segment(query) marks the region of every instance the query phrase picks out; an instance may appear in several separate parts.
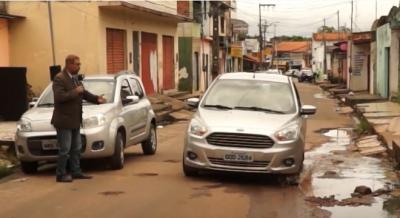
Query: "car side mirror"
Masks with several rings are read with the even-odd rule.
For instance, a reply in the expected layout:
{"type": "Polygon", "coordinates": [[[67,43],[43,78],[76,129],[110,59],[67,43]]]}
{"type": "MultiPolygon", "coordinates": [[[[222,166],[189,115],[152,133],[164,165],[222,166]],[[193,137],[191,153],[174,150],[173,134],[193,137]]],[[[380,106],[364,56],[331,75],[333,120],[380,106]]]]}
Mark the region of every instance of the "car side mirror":
{"type": "Polygon", "coordinates": [[[127,103],[131,103],[135,104],[139,102],[139,96],[133,95],[131,96],[127,96],[125,100],[124,99],[124,103],[129,104],[127,103]]]}
{"type": "Polygon", "coordinates": [[[314,115],[316,112],[316,107],[311,105],[303,105],[301,108],[300,114],[303,115],[314,115]]]}
{"type": "Polygon", "coordinates": [[[40,98],[36,97],[33,97],[31,102],[29,102],[29,108],[35,107],[34,106],[38,100],[40,98]]]}
{"type": "Polygon", "coordinates": [[[197,108],[199,105],[200,99],[198,98],[190,98],[187,100],[187,104],[192,107],[195,108],[197,108]]]}

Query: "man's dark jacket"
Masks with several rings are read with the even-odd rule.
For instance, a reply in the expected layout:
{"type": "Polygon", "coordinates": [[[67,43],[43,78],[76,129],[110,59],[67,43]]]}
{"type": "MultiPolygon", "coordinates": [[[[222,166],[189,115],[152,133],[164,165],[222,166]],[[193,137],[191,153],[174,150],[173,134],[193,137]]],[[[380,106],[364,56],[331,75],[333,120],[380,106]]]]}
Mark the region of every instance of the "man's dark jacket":
{"type": "Polygon", "coordinates": [[[54,109],[52,118],[51,123],[54,127],[64,129],[75,129],[79,128],[82,121],[82,99],[86,100],[93,103],[98,103],[97,99],[98,97],[85,90],[84,92],[80,94],[75,90],[76,86],[73,80],[65,70],[64,70],[55,76],[53,80],[54,104],[54,109]]]}

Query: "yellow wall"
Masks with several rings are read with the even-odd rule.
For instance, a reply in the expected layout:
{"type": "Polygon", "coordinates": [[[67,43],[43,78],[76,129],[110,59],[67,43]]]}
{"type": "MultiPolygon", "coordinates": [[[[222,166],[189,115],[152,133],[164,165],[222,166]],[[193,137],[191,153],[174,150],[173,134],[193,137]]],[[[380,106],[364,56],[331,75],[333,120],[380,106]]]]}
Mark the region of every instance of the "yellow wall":
{"type": "Polygon", "coordinates": [[[9,40],[8,25],[8,21],[5,19],[0,19],[0,66],[9,66],[9,40]]]}
{"type": "MultiPolygon", "coordinates": [[[[177,21],[172,19],[151,14],[137,11],[120,6],[114,7],[99,7],[100,3],[96,2],[52,2],[53,21],[55,44],[56,64],[64,66],[64,60],[67,54],[75,54],[80,56],[82,64],[81,68],[81,72],[87,74],[101,74],[106,73],[107,68],[106,53],[106,28],[113,28],[122,29],[127,32],[127,58],[129,58],[129,52],[133,52],[132,39],[132,31],[143,31],[158,34],[158,71],[159,77],[158,81],[160,88],[162,85],[162,50],[162,35],[175,36],[175,55],[178,51],[177,30],[177,21]]],[[[34,93],[39,94],[47,86],[50,81],[49,74],[49,66],[53,65],[48,12],[48,6],[47,2],[9,2],[9,13],[27,17],[23,20],[17,21],[10,26],[10,61],[12,66],[26,66],[28,69],[27,77],[28,81],[33,87],[34,93]]],[[[132,70],[134,64],[127,61],[127,69],[132,70]]],[[[175,74],[177,75],[179,65],[175,64],[175,74]]]]}
{"type": "MultiPolygon", "coordinates": [[[[26,19],[19,21],[15,21],[10,27],[10,60],[12,66],[27,66],[27,81],[33,86],[33,90],[37,95],[47,86],[50,81],[49,74],[49,66],[53,65],[48,10],[48,4],[45,2],[9,2],[9,13],[26,17],[26,19]]],[[[101,69],[99,63],[100,56],[97,38],[99,34],[98,16],[98,8],[95,3],[81,2],[51,2],[52,7],[55,48],[56,64],[63,66],[66,55],[73,54],[80,56],[82,64],[81,68],[81,72],[86,73],[98,73],[101,69]]]]}

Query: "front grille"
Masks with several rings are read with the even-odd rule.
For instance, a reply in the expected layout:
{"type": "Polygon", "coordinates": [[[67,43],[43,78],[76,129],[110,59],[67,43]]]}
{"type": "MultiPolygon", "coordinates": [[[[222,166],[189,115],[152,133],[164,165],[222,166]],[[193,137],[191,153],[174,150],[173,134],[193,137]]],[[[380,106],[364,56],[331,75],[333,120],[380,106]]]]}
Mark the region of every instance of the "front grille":
{"type": "Polygon", "coordinates": [[[212,145],[218,146],[231,147],[256,148],[269,148],[273,146],[274,142],[270,137],[262,135],[249,134],[237,133],[211,133],[207,138],[207,142],[212,145]]]}
{"type": "Polygon", "coordinates": [[[268,161],[261,161],[245,162],[227,161],[226,161],[222,158],[207,157],[212,164],[228,166],[241,167],[267,167],[270,162],[268,161]]]}
{"type": "MultiPolygon", "coordinates": [[[[34,137],[28,138],[27,143],[28,148],[30,153],[37,156],[54,156],[58,155],[58,150],[43,150],[42,147],[42,140],[56,140],[56,136],[42,136],[40,137],[34,137]]],[[[83,135],[81,135],[82,144],[81,153],[84,153],[86,149],[86,137],[83,135]]]]}

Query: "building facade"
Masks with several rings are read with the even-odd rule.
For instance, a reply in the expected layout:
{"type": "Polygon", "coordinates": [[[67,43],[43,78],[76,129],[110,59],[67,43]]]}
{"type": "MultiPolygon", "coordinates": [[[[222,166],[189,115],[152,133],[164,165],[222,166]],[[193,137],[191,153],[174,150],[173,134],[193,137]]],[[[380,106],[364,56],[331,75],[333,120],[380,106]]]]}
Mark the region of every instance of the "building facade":
{"type": "Polygon", "coordinates": [[[50,81],[49,74],[49,65],[64,65],[64,58],[69,54],[75,54],[81,57],[81,73],[89,74],[115,73],[122,70],[131,70],[142,78],[147,94],[159,93],[165,90],[176,90],[178,79],[178,70],[177,66],[178,46],[177,27],[178,23],[190,20],[190,13],[185,15],[178,13],[178,5],[176,1],[116,1],[108,2],[8,2],[8,12],[27,17],[14,23],[9,29],[10,37],[10,64],[14,66],[26,66],[28,70],[27,77],[35,92],[40,93],[50,81]],[[48,24],[51,18],[52,25],[48,24]]]}

